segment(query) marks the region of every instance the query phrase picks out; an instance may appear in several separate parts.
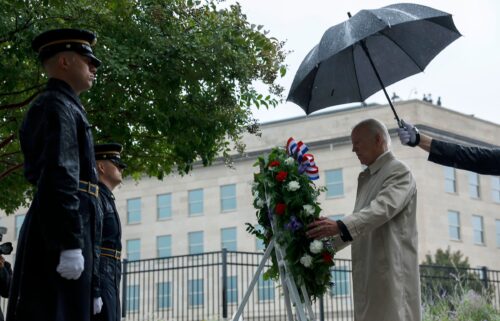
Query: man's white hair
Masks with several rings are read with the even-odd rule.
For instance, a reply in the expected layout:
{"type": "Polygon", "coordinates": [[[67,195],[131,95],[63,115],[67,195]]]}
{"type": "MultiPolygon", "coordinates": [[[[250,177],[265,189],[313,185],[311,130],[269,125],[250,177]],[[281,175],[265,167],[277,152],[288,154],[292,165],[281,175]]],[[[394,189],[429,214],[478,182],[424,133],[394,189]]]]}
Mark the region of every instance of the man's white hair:
{"type": "Polygon", "coordinates": [[[370,131],[374,136],[378,134],[382,137],[388,148],[391,144],[391,139],[387,128],[384,123],[376,119],[372,118],[371,119],[367,119],[360,122],[353,128],[353,130],[357,128],[362,126],[365,127],[370,130],[370,131]]]}

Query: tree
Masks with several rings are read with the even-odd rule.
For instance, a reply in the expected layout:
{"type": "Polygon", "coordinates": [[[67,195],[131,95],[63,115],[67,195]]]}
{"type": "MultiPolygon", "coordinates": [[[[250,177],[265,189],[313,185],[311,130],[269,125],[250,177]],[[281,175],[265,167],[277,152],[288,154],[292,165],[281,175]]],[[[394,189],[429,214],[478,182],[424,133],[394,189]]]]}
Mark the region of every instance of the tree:
{"type": "Polygon", "coordinates": [[[438,249],[433,257],[428,253],[425,260],[420,267],[421,279],[422,300],[425,302],[433,302],[441,298],[452,297],[459,297],[468,290],[472,290],[478,293],[483,294],[486,289],[478,274],[473,272],[480,272],[477,270],[471,269],[467,257],[464,258],[460,251],[452,252],[449,247],[445,251],[438,249]]]}
{"type": "Polygon", "coordinates": [[[174,171],[184,174],[189,172],[197,161],[207,166],[220,155],[228,157],[231,145],[239,147],[241,135],[246,131],[254,133],[259,129],[249,110],[252,105],[268,107],[276,106],[282,99],[283,88],[277,84],[278,77],[285,74],[283,42],[269,36],[262,26],[256,26],[249,22],[238,4],[222,7],[218,0],[195,1],[191,0],[116,0],[110,1],[0,0],[0,191],[0,208],[10,213],[28,200],[32,191],[22,176],[22,158],[17,133],[29,103],[42,89],[47,80],[30,47],[31,39],[40,32],[51,28],[70,27],[84,28],[97,32],[98,40],[94,53],[103,61],[95,86],[81,97],[94,131],[95,142],[119,142],[124,144],[124,157],[129,166],[128,173],[136,178],[145,175],[161,178],[174,171]],[[255,86],[256,81],[265,84],[259,92],[255,86]]]}

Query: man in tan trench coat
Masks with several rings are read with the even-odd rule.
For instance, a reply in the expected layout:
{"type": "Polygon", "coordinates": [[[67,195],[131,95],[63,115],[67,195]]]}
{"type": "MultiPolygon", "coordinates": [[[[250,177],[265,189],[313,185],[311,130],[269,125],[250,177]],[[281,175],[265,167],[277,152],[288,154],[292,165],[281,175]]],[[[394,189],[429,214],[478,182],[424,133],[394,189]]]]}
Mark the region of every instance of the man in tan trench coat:
{"type": "Polygon", "coordinates": [[[334,244],[338,250],[352,244],[354,315],[355,321],[421,321],[419,269],[418,271],[418,244],[416,224],[416,183],[408,167],[396,159],[389,149],[390,139],[387,129],[379,120],[369,119],[357,124],[351,134],[353,149],[362,164],[368,167],[359,174],[357,194],[354,211],[351,215],[344,217],[342,221],[333,221],[323,217],[310,225],[308,231],[308,237],[315,238],[334,237],[334,244]]]}

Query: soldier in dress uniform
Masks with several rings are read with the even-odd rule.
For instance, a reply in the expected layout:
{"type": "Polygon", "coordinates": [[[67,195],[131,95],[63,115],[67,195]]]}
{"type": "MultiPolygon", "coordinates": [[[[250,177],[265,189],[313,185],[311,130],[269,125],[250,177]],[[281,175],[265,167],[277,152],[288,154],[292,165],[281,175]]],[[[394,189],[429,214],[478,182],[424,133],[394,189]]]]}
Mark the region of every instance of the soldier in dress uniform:
{"type": "Polygon", "coordinates": [[[118,321],[121,319],[120,314],[120,307],[119,292],[121,276],[121,226],[119,216],[115,204],[115,199],[112,192],[122,181],[122,174],[126,166],[122,161],[120,156],[122,149],[122,145],[115,143],[101,144],[95,146],[95,153],[99,175],[99,199],[103,214],[102,237],[102,243],[100,249],[100,265],[99,269],[100,289],[100,297],[102,300],[102,308],[101,312],[93,317],[93,321],[118,321]]]}
{"type": "Polygon", "coordinates": [[[95,229],[101,219],[98,207],[98,182],[91,128],[78,95],[92,87],[100,61],[94,54],[91,47],[96,41],[96,36],[92,32],[78,29],[57,29],[43,32],[32,41],[32,47],[36,52],[45,72],[49,78],[46,88],[31,104],[19,132],[21,148],[24,156],[24,173],[27,180],[36,187],[33,200],[20,231],[6,321],[89,321],[93,312],[92,291],[95,257],[98,257],[95,229]]]}

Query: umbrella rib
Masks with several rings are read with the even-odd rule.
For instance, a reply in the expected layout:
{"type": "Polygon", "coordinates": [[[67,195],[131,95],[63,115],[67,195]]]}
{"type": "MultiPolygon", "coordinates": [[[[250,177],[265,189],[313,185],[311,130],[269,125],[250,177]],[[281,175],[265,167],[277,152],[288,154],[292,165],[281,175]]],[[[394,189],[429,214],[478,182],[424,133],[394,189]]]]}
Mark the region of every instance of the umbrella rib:
{"type": "Polygon", "coordinates": [[[361,98],[361,101],[364,101],[364,98],[362,97],[361,90],[359,83],[357,72],[356,63],[354,52],[354,46],[357,44],[353,44],[351,47],[351,49],[352,53],[351,53],[353,64],[354,71],[356,82],[356,83],[358,90],[359,97],[361,98]]]}
{"type": "Polygon", "coordinates": [[[418,68],[422,73],[424,71],[424,68],[421,67],[410,54],[406,51],[395,41],[389,36],[382,31],[378,32],[383,36],[385,37],[389,40],[395,45],[410,58],[410,59],[418,68]]]}

